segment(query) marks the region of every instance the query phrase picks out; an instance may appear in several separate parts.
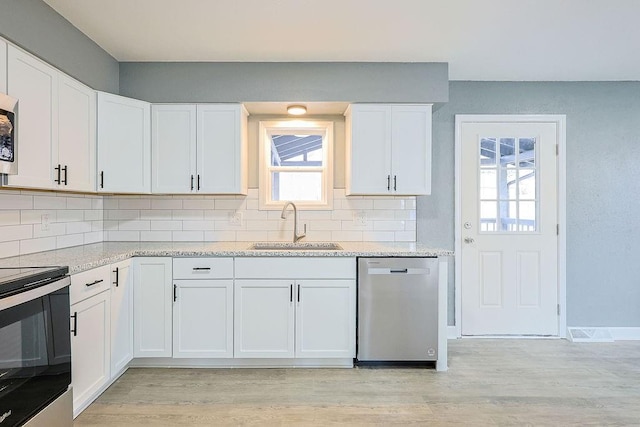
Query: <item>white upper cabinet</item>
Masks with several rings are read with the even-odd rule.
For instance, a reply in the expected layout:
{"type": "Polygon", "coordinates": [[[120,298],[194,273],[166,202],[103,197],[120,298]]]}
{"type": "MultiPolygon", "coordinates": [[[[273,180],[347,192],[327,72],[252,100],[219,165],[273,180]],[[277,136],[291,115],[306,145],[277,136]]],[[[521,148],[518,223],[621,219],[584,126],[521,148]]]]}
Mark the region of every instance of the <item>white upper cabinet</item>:
{"type": "Polygon", "coordinates": [[[238,104],[209,104],[195,105],[173,104],[158,104],[152,106],[152,151],[153,155],[152,174],[152,192],[157,193],[167,193],[190,194],[194,193],[225,194],[247,194],[247,113],[243,106],[238,104]]]}
{"type": "Polygon", "coordinates": [[[58,152],[54,154],[54,189],[73,191],[95,192],[96,142],[96,92],[92,89],[61,74],[59,78],[58,103],[58,152]]]}
{"type": "Polygon", "coordinates": [[[219,105],[197,105],[197,170],[200,181],[198,191],[202,193],[219,194],[247,194],[248,177],[247,172],[247,113],[244,107],[238,104],[223,104],[219,105]]]}
{"type": "Polygon", "coordinates": [[[352,104],[346,112],[346,191],[348,195],[422,195],[431,193],[431,149],[432,105],[368,104],[352,104]]]}
{"type": "Polygon", "coordinates": [[[0,39],[0,93],[7,93],[7,43],[0,39]]]}
{"type": "Polygon", "coordinates": [[[197,180],[196,163],[196,105],[171,104],[167,105],[155,104],[151,106],[152,116],[152,193],[170,193],[187,194],[196,191],[197,180]]]}
{"type": "Polygon", "coordinates": [[[8,186],[72,191],[95,192],[96,108],[95,91],[58,71],[36,58],[10,45],[8,51],[8,93],[18,99],[18,174],[8,177],[7,182],[8,186]]]}
{"type": "Polygon", "coordinates": [[[101,92],[98,92],[98,119],[97,148],[98,164],[97,175],[98,191],[104,192],[127,193],[149,193],[151,189],[150,181],[151,173],[151,140],[150,136],[151,124],[150,104],[146,102],[101,92]]]}
{"type": "Polygon", "coordinates": [[[53,153],[57,152],[58,125],[57,112],[58,72],[43,62],[12,46],[8,46],[8,94],[18,100],[18,112],[16,138],[19,142],[17,148],[18,175],[8,175],[7,186],[47,189],[54,188],[52,160],[53,153]]]}

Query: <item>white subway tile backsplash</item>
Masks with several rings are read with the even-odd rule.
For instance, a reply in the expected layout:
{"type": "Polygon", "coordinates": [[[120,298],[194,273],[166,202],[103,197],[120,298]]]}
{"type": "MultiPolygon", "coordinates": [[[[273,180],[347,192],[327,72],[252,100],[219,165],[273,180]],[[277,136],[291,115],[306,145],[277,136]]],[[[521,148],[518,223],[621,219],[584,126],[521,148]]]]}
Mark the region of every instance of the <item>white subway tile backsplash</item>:
{"type": "Polygon", "coordinates": [[[44,251],[52,250],[57,248],[56,243],[56,237],[45,237],[47,238],[42,238],[23,240],[20,241],[19,254],[21,255],[44,251]]]}
{"type": "Polygon", "coordinates": [[[61,248],[66,247],[76,246],[84,244],[84,234],[80,233],[81,234],[69,234],[61,236],[56,237],[56,246],[61,248]]]}
{"type": "Polygon", "coordinates": [[[20,246],[20,241],[12,241],[10,242],[0,242],[0,258],[10,257],[19,254],[20,246]]]}
{"type": "Polygon", "coordinates": [[[141,231],[146,231],[150,230],[150,221],[146,220],[133,220],[129,221],[125,220],[126,221],[119,221],[118,229],[122,231],[130,230],[141,231]]]}
{"type": "Polygon", "coordinates": [[[186,199],[182,201],[183,205],[183,209],[194,209],[211,210],[215,209],[215,204],[214,200],[200,199],[186,199]]]}
{"type": "Polygon", "coordinates": [[[38,196],[34,196],[34,200],[33,209],[66,209],[67,205],[66,197],[46,196],[36,195],[38,196]]]}
{"type": "Polygon", "coordinates": [[[29,225],[12,225],[2,227],[2,231],[0,234],[0,242],[9,241],[28,239],[33,238],[33,226],[29,225]]]}
{"type": "Polygon", "coordinates": [[[204,241],[204,231],[172,231],[172,241],[204,241]]]}
{"type": "Polygon", "coordinates": [[[19,210],[0,210],[0,227],[4,226],[17,225],[21,224],[21,215],[19,210]]]}
{"type": "MultiPolygon", "coordinates": [[[[281,219],[281,210],[259,210],[258,189],[250,189],[247,196],[151,195],[129,196],[74,195],[47,192],[0,190],[0,257],[104,241],[288,241],[292,240],[293,213],[288,211],[286,220],[281,219]],[[239,225],[229,221],[236,212],[243,218],[239,225]],[[48,230],[43,231],[42,214],[48,215],[48,230]]],[[[299,211],[299,227],[307,226],[306,241],[416,241],[416,224],[415,197],[377,196],[345,196],[344,189],[334,189],[333,210],[299,211]]]]}
{"type": "Polygon", "coordinates": [[[0,194],[0,210],[14,210],[33,209],[33,196],[29,195],[13,194],[15,192],[7,191],[2,191],[0,194]]]}
{"type": "Polygon", "coordinates": [[[91,199],[84,198],[78,197],[66,197],[66,209],[80,209],[84,210],[88,209],[92,209],[91,199]]]}

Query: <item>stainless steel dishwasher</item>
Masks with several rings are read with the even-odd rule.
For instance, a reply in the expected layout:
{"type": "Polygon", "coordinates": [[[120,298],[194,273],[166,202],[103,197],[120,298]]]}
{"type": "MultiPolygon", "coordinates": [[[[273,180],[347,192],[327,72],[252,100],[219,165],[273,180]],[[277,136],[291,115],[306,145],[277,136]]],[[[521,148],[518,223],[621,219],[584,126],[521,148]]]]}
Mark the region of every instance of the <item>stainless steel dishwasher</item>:
{"type": "Polygon", "coordinates": [[[358,258],[358,318],[357,333],[358,337],[357,358],[358,362],[399,362],[436,361],[438,348],[438,258],[358,258]]]}

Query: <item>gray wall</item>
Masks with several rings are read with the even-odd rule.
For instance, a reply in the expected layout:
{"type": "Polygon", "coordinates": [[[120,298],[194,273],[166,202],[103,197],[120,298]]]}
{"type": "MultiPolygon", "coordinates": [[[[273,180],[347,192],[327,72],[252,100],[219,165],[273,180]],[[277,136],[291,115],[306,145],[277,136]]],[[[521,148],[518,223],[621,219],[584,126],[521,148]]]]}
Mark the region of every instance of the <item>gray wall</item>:
{"type": "Polygon", "coordinates": [[[119,92],[119,65],[117,61],[41,0],[0,0],[0,35],[10,41],[42,59],[80,81],[95,89],[115,93],[119,92]]]}
{"type": "MultiPolygon", "coordinates": [[[[454,248],[454,114],[513,114],[518,113],[567,114],[567,322],[569,326],[640,326],[640,200],[640,82],[540,82],[450,82],[449,103],[434,113],[434,152],[433,195],[418,198],[417,213],[418,241],[434,246],[454,248]]],[[[450,289],[450,325],[453,313],[453,289],[450,289]]]]}
{"type": "Polygon", "coordinates": [[[120,95],[154,102],[290,102],[294,101],[315,102],[337,101],[356,102],[425,102],[442,103],[448,101],[448,64],[442,63],[315,63],[120,63],[120,95]]]}

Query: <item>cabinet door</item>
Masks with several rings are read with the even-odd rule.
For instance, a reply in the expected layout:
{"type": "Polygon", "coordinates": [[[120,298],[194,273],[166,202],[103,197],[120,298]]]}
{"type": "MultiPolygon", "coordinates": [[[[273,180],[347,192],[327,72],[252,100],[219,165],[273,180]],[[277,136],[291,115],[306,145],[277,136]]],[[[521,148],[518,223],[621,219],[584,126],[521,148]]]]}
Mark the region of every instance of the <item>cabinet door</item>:
{"type": "Polygon", "coordinates": [[[355,337],[356,303],[355,292],[356,286],[354,280],[305,280],[296,282],[297,291],[296,308],[296,350],[295,357],[300,358],[355,358],[355,337]]]}
{"type": "Polygon", "coordinates": [[[242,105],[197,105],[197,171],[200,184],[198,192],[216,194],[247,194],[247,115],[242,105]]]}
{"type": "Polygon", "coordinates": [[[174,303],[173,327],[173,358],[233,358],[233,280],[174,280],[176,299],[174,303]]]}
{"type": "Polygon", "coordinates": [[[1,40],[0,41],[0,93],[7,93],[7,43],[1,40]]]}
{"type": "Polygon", "coordinates": [[[234,311],[234,358],[292,358],[294,354],[294,322],[293,281],[273,280],[235,280],[234,311]]]}
{"type": "Polygon", "coordinates": [[[152,105],[152,192],[157,193],[187,194],[196,191],[197,182],[196,171],[196,105],[178,105],[152,105]]]}
{"type": "Polygon", "coordinates": [[[149,193],[151,188],[150,183],[151,173],[150,104],[145,102],[106,93],[98,92],[98,128],[97,141],[98,171],[98,191],[124,193],[149,193]]]}
{"type": "Polygon", "coordinates": [[[106,291],[87,299],[86,299],[71,306],[72,323],[73,331],[71,335],[73,400],[74,414],[79,413],[85,405],[110,379],[110,324],[109,320],[110,312],[110,292],[106,291]]]}
{"type": "MultiPolygon", "coordinates": [[[[60,75],[59,79],[58,104],[58,147],[57,160],[54,159],[54,166],[61,166],[60,183],[54,187],[59,190],[95,192],[96,146],[96,95],[95,91],[66,76],[60,75]]],[[[54,170],[55,180],[58,172],[54,170]]]]}
{"type": "Polygon", "coordinates": [[[111,374],[112,378],[117,376],[127,365],[133,359],[133,285],[132,281],[133,271],[131,271],[131,259],[111,265],[111,374]]]}
{"type": "Polygon", "coordinates": [[[364,104],[355,104],[350,107],[346,120],[347,133],[346,144],[346,194],[386,195],[390,194],[391,164],[391,109],[390,105],[364,104]]]}
{"type": "Polygon", "coordinates": [[[133,258],[134,274],[134,357],[172,357],[172,277],[171,258],[149,257],[133,258]]]}
{"type": "Polygon", "coordinates": [[[431,149],[432,129],[432,118],[431,105],[393,105],[392,110],[392,186],[396,195],[420,195],[431,194],[431,164],[432,154],[431,149]]]}
{"type": "Polygon", "coordinates": [[[12,46],[8,46],[8,95],[18,99],[18,110],[16,139],[18,140],[17,149],[18,175],[8,175],[8,186],[48,189],[55,187],[52,175],[53,153],[57,153],[58,120],[57,116],[58,78],[58,72],[44,63],[12,46]]]}

